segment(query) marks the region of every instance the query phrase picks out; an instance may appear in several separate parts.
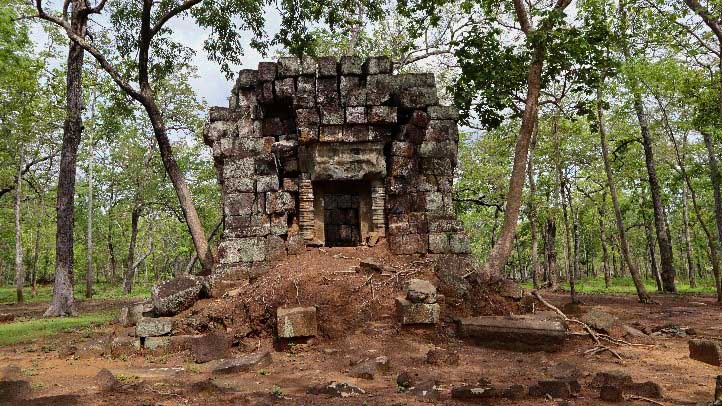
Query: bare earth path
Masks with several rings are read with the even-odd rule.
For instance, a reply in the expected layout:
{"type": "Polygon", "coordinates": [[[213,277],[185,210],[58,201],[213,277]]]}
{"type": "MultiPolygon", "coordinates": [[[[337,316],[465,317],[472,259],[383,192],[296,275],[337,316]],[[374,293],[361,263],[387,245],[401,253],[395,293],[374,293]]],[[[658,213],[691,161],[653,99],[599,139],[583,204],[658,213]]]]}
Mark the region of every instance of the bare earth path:
{"type": "MultiPolygon", "coordinates": [[[[89,333],[64,333],[47,341],[0,348],[0,366],[17,365],[22,369],[23,379],[31,383],[36,400],[24,404],[143,405],[215,404],[394,405],[441,404],[458,405],[469,404],[450,398],[450,387],[465,383],[475,384],[482,377],[501,387],[517,384],[530,385],[551,376],[559,364],[571,363],[579,367],[582,390],[576,398],[564,400],[538,398],[519,401],[489,399],[485,404],[506,405],[537,405],[541,404],[592,405],[605,404],[598,399],[598,391],[587,387],[597,371],[622,370],[632,375],[635,381],[652,381],[662,385],[665,399],[658,400],[665,405],[695,405],[710,401],[714,392],[714,380],[722,369],[688,359],[688,338],[663,334],[642,342],[649,345],[614,347],[625,360],[621,361],[606,353],[590,357],[583,352],[593,346],[589,339],[580,337],[570,340],[562,351],[555,353],[522,353],[478,347],[457,339],[450,328],[436,331],[401,329],[391,315],[380,315],[377,319],[339,339],[320,339],[309,344],[296,346],[290,351],[274,351],[271,338],[258,339],[256,346],[272,351],[273,363],[262,370],[228,375],[212,375],[205,364],[192,364],[183,353],[166,356],[147,354],[115,359],[93,356],[77,358],[62,356],[62,349],[68,344],[109,333],[114,327],[105,325],[89,333]],[[350,361],[386,354],[391,359],[391,371],[369,380],[348,377],[350,361]],[[367,394],[344,399],[305,394],[308,385],[332,380],[348,382],[365,389],[367,394]],[[437,399],[398,392],[395,376],[405,370],[418,382],[435,381],[442,390],[437,399]],[[459,365],[431,365],[426,362],[426,354],[432,347],[459,351],[459,365]],[[94,376],[103,368],[110,369],[124,384],[124,389],[110,392],[100,392],[94,376]]],[[[616,315],[626,323],[651,329],[669,324],[693,328],[697,336],[722,337],[722,314],[711,296],[656,296],[657,305],[640,305],[633,296],[582,295],[585,307],[595,306],[616,315]]],[[[546,293],[545,297],[560,308],[568,301],[565,295],[546,293]]],[[[104,305],[90,302],[90,306],[117,306],[117,301],[104,305]]],[[[640,400],[626,403],[644,405],[652,404],[640,400]]],[[[30,306],[23,311],[34,312],[36,307],[30,306]]]]}

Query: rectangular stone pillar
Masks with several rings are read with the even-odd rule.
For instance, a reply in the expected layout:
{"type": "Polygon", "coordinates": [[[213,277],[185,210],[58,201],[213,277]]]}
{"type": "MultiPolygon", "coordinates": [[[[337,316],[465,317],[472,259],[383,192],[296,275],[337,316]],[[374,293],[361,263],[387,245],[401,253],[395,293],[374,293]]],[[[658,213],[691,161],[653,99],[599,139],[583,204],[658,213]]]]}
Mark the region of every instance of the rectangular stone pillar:
{"type": "Polygon", "coordinates": [[[373,229],[380,236],[385,236],[385,214],[384,216],[385,201],[386,197],[384,183],[380,180],[374,180],[371,185],[371,213],[373,229]]]}
{"type": "Polygon", "coordinates": [[[300,202],[299,207],[299,219],[301,234],[306,242],[314,239],[314,200],[313,189],[311,181],[307,173],[303,173],[300,178],[299,191],[299,198],[300,202]]]}

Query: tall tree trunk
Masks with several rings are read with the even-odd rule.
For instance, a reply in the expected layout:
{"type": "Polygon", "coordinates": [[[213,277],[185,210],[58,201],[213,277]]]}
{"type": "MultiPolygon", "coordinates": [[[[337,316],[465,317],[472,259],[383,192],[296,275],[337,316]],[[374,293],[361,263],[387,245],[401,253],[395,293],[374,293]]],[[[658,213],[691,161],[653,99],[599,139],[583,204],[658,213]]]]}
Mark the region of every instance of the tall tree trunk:
{"type": "MultiPolygon", "coordinates": [[[[210,275],[213,265],[213,257],[208,245],[203,227],[192,200],[192,195],[174,156],[163,117],[158,107],[152,98],[148,98],[144,104],[144,106],[154,129],[154,134],[159,147],[161,157],[166,171],[170,178],[175,190],[197,253],[203,270],[202,275],[210,275]]],[[[151,92],[147,87],[146,92],[151,92]]]]}
{"type": "Polygon", "coordinates": [[[19,155],[19,162],[16,181],[17,181],[16,185],[14,205],[15,239],[15,280],[17,303],[23,303],[24,301],[23,293],[25,277],[23,254],[21,219],[22,187],[22,178],[24,161],[22,147],[21,145],[19,155]]]}
{"type": "Polygon", "coordinates": [[[536,146],[538,130],[538,126],[536,126],[532,136],[528,162],[529,199],[529,216],[531,239],[531,264],[532,280],[534,289],[538,289],[540,286],[539,282],[540,268],[538,256],[538,235],[536,219],[536,207],[535,203],[536,187],[534,176],[533,159],[536,146]]]}
{"type": "Polygon", "coordinates": [[[609,261],[609,256],[607,244],[606,233],[604,221],[603,212],[600,208],[599,226],[600,230],[600,240],[602,248],[603,260],[603,267],[605,287],[607,290],[610,286],[611,273],[609,261]]]}
{"type": "MultiPolygon", "coordinates": [[[[82,134],[82,109],[83,103],[82,80],[84,53],[83,47],[71,41],[67,61],[66,84],[66,115],[63,132],[63,138],[57,190],[57,216],[55,277],[53,289],[53,298],[49,307],[43,315],[47,317],[76,315],[73,292],[74,276],[74,240],[73,236],[74,222],[74,203],[77,153],[82,134]]],[[[86,2],[81,0],[72,0],[72,13],[71,20],[72,32],[81,37],[85,37],[88,18],[86,2]]]]}
{"type": "Polygon", "coordinates": [[[136,204],[132,210],[131,219],[131,235],[129,245],[128,255],[126,263],[126,270],[123,283],[123,290],[125,294],[130,294],[132,290],[135,273],[135,251],[137,242],[138,226],[141,210],[141,205],[136,204]]]}
{"type": "Polygon", "coordinates": [[[554,159],[557,176],[559,196],[559,200],[561,203],[564,223],[565,239],[565,269],[570,288],[570,294],[572,302],[577,302],[574,276],[574,272],[572,266],[572,250],[571,231],[569,221],[569,214],[567,208],[571,208],[571,199],[567,199],[567,186],[566,177],[561,162],[561,144],[558,132],[558,125],[559,115],[555,114],[553,118],[552,130],[555,152],[555,159],[554,159]]]}
{"type": "Polygon", "coordinates": [[[93,237],[92,233],[93,211],[93,148],[92,131],[89,142],[89,148],[88,181],[88,188],[87,203],[88,207],[87,220],[87,256],[86,287],[85,298],[92,298],[93,294],[94,271],[93,268],[93,237]]]}
{"type": "Polygon", "coordinates": [[[597,89],[597,121],[603,160],[615,216],[616,223],[622,255],[629,269],[637,291],[640,302],[645,303],[650,303],[651,299],[641,279],[638,269],[631,259],[628,243],[626,237],[626,231],[624,227],[621,210],[615,185],[610,160],[609,161],[608,141],[604,124],[601,94],[601,89],[597,89]]]}
{"type": "Polygon", "coordinates": [[[34,241],[34,248],[31,272],[31,293],[32,297],[36,297],[37,293],[37,272],[40,248],[40,243],[42,227],[42,222],[45,216],[45,203],[44,190],[41,189],[38,197],[40,200],[40,209],[37,218],[34,241]]]}
{"type": "Polygon", "coordinates": [[[507,200],[502,228],[500,237],[492,249],[485,265],[486,270],[495,273],[501,273],[511,253],[514,238],[521,204],[523,188],[525,182],[526,166],[531,136],[538,119],[538,107],[539,97],[542,85],[541,76],[545,52],[542,46],[538,44],[535,48],[532,62],[529,68],[527,79],[527,93],[524,111],[522,117],[522,121],[516,143],[511,176],[507,196],[507,200]]]}
{"type": "Polygon", "coordinates": [[[549,283],[549,288],[553,290],[557,289],[558,285],[558,278],[556,247],[556,224],[553,217],[548,212],[547,216],[545,230],[545,254],[548,272],[547,276],[549,283]]]}
{"type": "Polygon", "coordinates": [[[696,282],[693,259],[692,258],[692,246],[691,241],[688,208],[688,193],[686,185],[683,190],[683,233],[685,245],[685,251],[687,263],[689,284],[691,288],[696,288],[696,282]]]}
{"type": "MultiPolygon", "coordinates": [[[[652,277],[654,278],[657,288],[657,292],[663,292],[663,286],[658,269],[656,260],[655,243],[651,225],[647,217],[643,215],[643,219],[645,231],[645,235],[647,243],[647,250],[649,257],[649,261],[652,277]]],[[[640,200],[640,204],[642,203],[640,200]]]]}
{"type": "MultiPolygon", "coordinates": [[[[708,164],[712,186],[715,205],[714,210],[717,229],[717,248],[720,249],[720,236],[722,236],[722,194],[720,190],[720,174],[713,140],[711,134],[706,131],[702,131],[704,141],[708,155],[708,164]]],[[[718,292],[718,301],[722,301],[722,294],[718,292]]],[[[722,103],[722,94],[720,99],[722,103]]]]}

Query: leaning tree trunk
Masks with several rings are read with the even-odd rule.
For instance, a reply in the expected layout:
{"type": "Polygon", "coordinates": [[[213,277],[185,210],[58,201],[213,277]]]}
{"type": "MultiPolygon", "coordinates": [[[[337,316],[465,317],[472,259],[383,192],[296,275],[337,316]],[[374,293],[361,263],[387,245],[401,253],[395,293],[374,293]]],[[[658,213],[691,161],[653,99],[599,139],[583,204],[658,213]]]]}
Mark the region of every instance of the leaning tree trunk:
{"type": "MultiPolygon", "coordinates": [[[[53,289],[53,298],[49,307],[44,314],[45,317],[76,315],[73,293],[74,275],[74,240],[73,236],[74,222],[74,203],[77,151],[81,140],[82,130],[82,106],[83,102],[82,77],[84,54],[83,48],[76,43],[71,41],[67,61],[66,84],[67,89],[66,98],[66,116],[64,126],[60,165],[58,177],[57,198],[57,214],[55,279],[53,289]]],[[[80,37],[85,37],[88,18],[86,11],[87,5],[85,1],[77,0],[72,0],[72,14],[71,21],[72,31],[80,37]]]]}
{"type": "Polygon", "coordinates": [[[651,299],[641,279],[637,266],[632,262],[626,237],[626,231],[624,227],[621,210],[609,158],[608,143],[603,117],[603,112],[601,100],[601,89],[597,89],[597,122],[604,165],[611,198],[614,210],[616,223],[622,255],[628,267],[637,291],[640,302],[645,303],[650,303],[651,299]]]}
{"type": "Polygon", "coordinates": [[[21,149],[19,153],[19,162],[16,181],[17,181],[15,193],[14,206],[15,238],[15,279],[17,303],[23,303],[24,301],[23,293],[25,276],[23,257],[21,218],[22,186],[23,153],[21,145],[21,149]]]}
{"type": "Polygon", "coordinates": [[[141,206],[137,203],[133,209],[131,215],[131,235],[129,245],[128,255],[126,263],[126,269],[123,284],[123,292],[126,294],[130,294],[132,290],[135,273],[135,252],[137,241],[138,229],[138,225],[141,212],[141,206]]]}
{"type": "Polygon", "coordinates": [[[520,130],[516,143],[511,176],[508,190],[506,207],[500,236],[490,253],[485,266],[486,271],[501,274],[513,248],[513,243],[521,204],[523,188],[525,181],[526,166],[531,136],[538,119],[538,109],[539,97],[542,85],[541,78],[543,63],[544,51],[541,45],[537,45],[534,54],[533,61],[529,68],[527,80],[528,87],[526,101],[520,130]]]}
{"type": "Polygon", "coordinates": [[[143,103],[153,127],[155,137],[159,147],[161,157],[166,171],[170,178],[175,190],[196,250],[200,262],[203,269],[202,275],[209,275],[213,266],[213,258],[206,239],[204,230],[192,200],[191,192],[175,159],[167,133],[167,131],[163,117],[159,109],[154,100],[149,98],[143,103]]]}
{"type": "Polygon", "coordinates": [[[662,282],[657,265],[656,258],[655,245],[652,227],[649,222],[645,215],[643,219],[644,224],[646,241],[647,241],[647,252],[649,256],[649,260],[651,272],[656,284],[658,292],[663,292],[663,287],[662,282]]]}
{"type": "Polygon", "coordinates": [[[549,284],[549,288],[554,291],[558,286],[558,277],[556,247],[556,224],[552,216],[548,212],[547,217],[545,231],[545,254],[547,266],[547,276],[549,284]]]}
{"type": "Polygon", "coordinates": [[[87,220],[87,256],[86,287],[85,298],[92,298],[93,294],[94,271],[93,268],[93,237],[92,232],[93,210],[93,148],[92,133],[91,135],[89,144],[90,148],[88,170],[88,188],[87,203],[88,207],[87,220]]]}

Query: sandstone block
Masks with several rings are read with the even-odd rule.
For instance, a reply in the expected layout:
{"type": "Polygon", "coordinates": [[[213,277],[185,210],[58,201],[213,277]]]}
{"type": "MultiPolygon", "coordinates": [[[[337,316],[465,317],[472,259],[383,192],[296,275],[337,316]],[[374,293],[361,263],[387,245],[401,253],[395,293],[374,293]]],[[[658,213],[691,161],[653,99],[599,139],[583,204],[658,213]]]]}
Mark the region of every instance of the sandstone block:
{"type": "Polygon", "coordinates": [[[279,188],[279,180],[277,175],[273,174],[274,175],[265,175],[257,176],[256,183],[256,192],[258,193],[271,192],[276,192],[279,188]]]}
{"type": "Polygon", "coordinates": [[[312,385],[306,388],[306,393],[314,395],[326,395],[336,397],[345,398],[366,393],[365,391],[357,386],[343,382],[335,382],[333,381],[326,384],[322,384],[312,385]]]}
{"type": "Polygon", "coordinates": [[[413,303],[424,303],[431,304],[436,303],[436,288],[430,281],[419,279],[410,279],[405,282],[404,286],[404,290],[406,294],[406,299],[413,303]]]}
{"type": "Polygon", "coordinates": [[[558,321],[541,320],[517,316],[512,317],[490,316],[464,318],[459,320],[459,332],[461,336],[472,338],[479,343],[494,347],[530,350],[556,350],[566,341],[566,326],[558,321]]]}
{"type": "Polygon", "coordinates": [[[400,103],[401,107],[408,109],[426,108],[428,106],[433,105],[438,103],[438,98],[435,87],[411,87],[401,89],[400,98],[400,103]]]}
{"type": "Polygon", "coordinates": [[[280,57],[278,63],[278,76],[282,78],[286,78],[294,76],[298,76],[301,72],[301,61],[296,57],[280,57]]]}
{"type": "Polygon", "coordinates": [[[360,78],[356,76],[341,76],[339,84],[340,96],[340,101],[342,106],[366,106],[366,90],[364,86],[362,86],[360,78]]]}
{"type": "Polygon", "coordinates": [[[285,79],[278,79],[274,81],[274,85],[275,95],[277,98],[284,99],[293,98],[295,91],[295,82],[293,78],[287,78],[285,79]]]}
{"type": "Polygon", "coordinates": [[[190,275],[184,275],[161,283],[154,286],[151,291],[153,306],[153,312],[159,316],[171,316],[177,314],[190,307],[199,299],[203,296],[204,282],[203,278],[190,275]]]}
{"type": "Polygon", "coordinates": [[[317,67],[317,63],[316,59],[308,55],[304,55],[300,60],[300,75],[309,76],[316,76],[317,67]]]}
{"type": "Polygon", "coordinates": [[[203,363],[218,359],[226,358],[230,352],[232,340],[228,335],[221,333],[211,333],[202,336],[194,337],[190,340],[190,352],[193,359],[196,363],[203,363]]]}
{"type": "Polygon", "coordinates": [[[459,113],[457,108],[453,106],[430,106],[427,111],[430,118],[434,120],[459,120],[459,113]]]}
{"type": "Polygon", "coordinates": [[[688,342],[690,358],[699,361],[712,365],[718,366],[722,366],[722,345],[719,341],[704,339],[693,339],[688,342]]]}
{"type": "Polygon", "coordinates": [[[397,313],[402,324],[406,325],[417,324],[434,324],[438,323],[440,312],[440,307],[438,304],[414,303],[404,298],[398,297],[396,300],[396,305],[397,313]]]}
{"type": "Polygon", "coordinates": [[[316,307],[297,307],[295,308],[277,308],[277,328],[278,336],[282,338],[311,337],[317,335],[317,328],[316,307]]]}
{"type": "Polygon", "coordinates": [[[136,336],[141,337],[154,337],[168,335],[172,332],[173,326],[173,319],[168,317],[150,318],[147,317],[140,320],[136,326],[136,336]]]}
{"type": "Polygon", "coordinates": [[[273,62],[260,62],[258,65],[258,79],[261,81],[272,81],[276,79],[277,71],[278,67],[277,63],[273,62]]]}
{"type": "Polygon", "coordinates": [[[368,75],[383,74],[392,73],[392,62],[390,58],[386,56],[380,56],[378,57],[371,57],[364,63],[363,68],[364,73],[368,75]]]}
{"type": "Polygon", "coordinates": [[[345,110],[346,119],[346,123],[351,124],[366,124],[367,121],[366,116],[366,107],[346,107],[345,110]]]}
{"type": "Polygon", "coordinates": [[[267,261],[275,261],[284,259],[287,255],[286,250],[286,245],[284,240],[278,235],[269,235],[266,239],[266,251],[265,256],[267,261]]]}
{"type": "Polygon", "coordinates": [[[397,108],[392,106],[371,106],[369,110],[369,123],[382,124],[395,124],[397,121],[397,108]]]}
{"type": "Polygon", "coordinates": [[[433,253],[450,253],[449,237],[446,233],[429,233],[429,251],[433,253]]]}
{"type": "Polygon", "coordinates": [[[327,78],[319,78],[317,81],[317,104],[322,107],[323,106],[339,106],[339,93],[337,87],[337,77],[329,77],[327,78]]]}
{"type": "Polygon", "coordinates": [[[298,133],[298,138],[300,143],[303,144],[311,143],[311,142],[319,140],[319,134],[318,127],[299,127],[297,131],[298,133]]]}
{"type": "Polygon", "coordinates": [[[606,334],[613,334],[620,331],[621,327],[619,319],[615,316],[595,308],[582,316],[581,321],[582,321],[594,329],[606,334]]]}
{"type": "Polygon", "coordinates": [[[239,89],[244,89],[255,88],[259,78],[259,74],[257,70],[247,69],[242,69],[239,73],[236,82],[236,87],[239,89]]]}
{"type": "Polygon", "coordinates": [[[293,102],[295,108],[314,108],[316,101],[316,82],[315,77],[301,76],[296,80],[296,90],[293,102]]]}
{"type": "Polygon", "coordinates": [[[237,358],[225,360],[217,364],[212,370],[213,373],[220,374],[229,374],[241,372],[246,372],[265,367],[272,363],[272,358],[270,352],[266,351],[261,351],[249,354],[237,358]]]}
{"type": "Polygon", "coordinates": [[[266,213],[270,214],[285,213],[294,211],[295,207],[295,200],[293,196],[288,192],[282,191],[277,192],[270,192],[266,193],[266,200],[265,198],[266,205],[265,209],[266,213]]]}
{"type": "Polygon", "coordinates": [[[363,61],[360,57],[352,56],[343,56],[340,61],[340,71],[341,75],[360,75],[363,73],[362,70],[363,61]]]}
{"type": "Polygon", "coordinates": [[[229,264],[241,262],[248,262],[261,261],[265,260],[265,238],[248,237],[250,238],[227,239],[220,242],[218,250],[219,256],[222,264],[229,264]]]}
{"type": "Polygon", "coordinates": [[[320,116],[321,124],[326,125],[340,125],[344,123],[344,111],[340,107],[336,106],[322,106],[320,109],[320,116]]]}
{"type": "Polygon", "coordinates": [[[449,235],[449,247],[451,252],[457,254],[466,254],[470,253],[470,244],[468,236],[462,232],[460,233],[454,233],[449,235]]]}
{"type": "Polygon", "coordinates": [[[337,75],[337,61],[335,57],[322,57],[317,59],[318,71],[318,77],[331,77],[337,75]]]}

